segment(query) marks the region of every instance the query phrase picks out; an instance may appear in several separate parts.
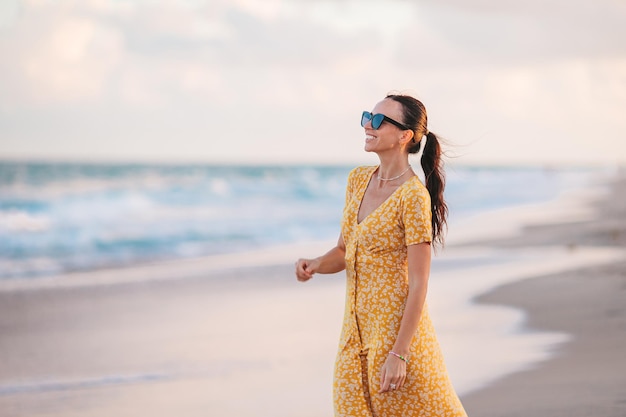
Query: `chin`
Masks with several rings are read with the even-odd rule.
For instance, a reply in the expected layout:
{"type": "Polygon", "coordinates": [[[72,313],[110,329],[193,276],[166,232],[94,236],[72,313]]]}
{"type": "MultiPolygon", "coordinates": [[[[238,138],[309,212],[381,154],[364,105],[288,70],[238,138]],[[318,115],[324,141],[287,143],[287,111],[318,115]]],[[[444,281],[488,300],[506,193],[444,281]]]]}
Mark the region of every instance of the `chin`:
{"type": "Polygon", "coordinates": [[[364,146],[364,151],[367,152],[375,152],[375,147],[368,143],[367,142],[364,146]]]}

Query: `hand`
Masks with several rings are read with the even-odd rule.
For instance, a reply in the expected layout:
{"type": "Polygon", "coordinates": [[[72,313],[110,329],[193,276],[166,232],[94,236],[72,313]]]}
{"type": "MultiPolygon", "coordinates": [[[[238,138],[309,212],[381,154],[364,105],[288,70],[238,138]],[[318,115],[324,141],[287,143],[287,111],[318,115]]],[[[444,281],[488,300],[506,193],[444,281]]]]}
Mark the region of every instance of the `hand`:
{"type": "Polygon", "coordinates": [[[297,279],[301,282],[305,282],[312,278],[317,271],[319,267],[320,263],[319,259],[299,259],[295,264],[295,271],[297,279]]]}
{"type": "Polygon", "coordinates": [[[399,389],[404,385],[406,378],[406,361],[389,354],[381,369],[380,384],[381,389],[378,393],[382,393],[394,390],[390,385],[395,383],[395,390],[399,389]]]}

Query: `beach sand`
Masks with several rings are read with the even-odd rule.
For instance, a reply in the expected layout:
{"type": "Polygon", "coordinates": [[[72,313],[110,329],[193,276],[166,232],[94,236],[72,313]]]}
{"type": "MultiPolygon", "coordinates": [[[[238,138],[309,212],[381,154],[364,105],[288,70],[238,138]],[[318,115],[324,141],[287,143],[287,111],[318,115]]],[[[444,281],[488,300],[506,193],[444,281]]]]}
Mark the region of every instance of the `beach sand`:
{"type": "MultiPolygon", "coordinates": [[[[626,257],[614,263],[528,279],[499,287],[477,298],[478,303],[514,306],[528,312],[524,328],[530,332],[535,330],[566,332],[572,336],[570,341],[559,346],[551,359],[529,369],[505,377],[486,388],[469,394],[463,400],[469,415],[488,417],[539,416],[565,416],[626,417],[626,257]]],[[[526,228],[522,236],[493,242],[499,246],[516,247],[562,244],[575,251],[582,246],[626,246],[626,179],[623,174],[614,184],[609,196],[597,202],[594,206],[596,213],[593,220],[526,228]]]]}
{"type": "MultiPolygon", "coordinates": [[[[0,416],[172,416],[332,416],[332,370],[342,319],[345,283],[343,274],[320,276],[305,285],[296,282],[288,259],[319,254],[320,247],[303,248],[291,247],[270,258],[262,253],[243,259],[233,256],[164,263],[116,270],[105,270],[27,282],[0,284],[0,416]]],[[[554,345],[553,355],[528,368],[489,382],[485,388],[460,393],[470,416],[626,416],[626,259],[534,277],[530,267],[523,280],[506,283],[476,298],[479,305],[508,305],[528,312],[523,331],[536,330],[570,334],[569,340],[554,345]]],[[[610,198],[597,203],[595,219],[527,228],[522,235],[484,242],[480,244],[519,253],[529,249],[561,247],[574,258],[587,247],[626,246],[625,180],[617,181],[610,198]]],[[[477,351],[460,345],[467,362],[476,362],[477,351]]],[[[496,338],[486,353],[503,349],[496,338]]]]}
{"type": "Polygon", "coordinates": [[[0,416],[129,416],[140,415],[163,416],[179,415],[192,416],[220,415],[227,416],[315,416],[332,414],[330,388],[333,362],[342,315],[343,281],[340,276],[328,276],[305,287],[294,281],[292,266],[266,266],[217,272],[200,277],[81,286],[4,291],[0,293],[0,416]]]}

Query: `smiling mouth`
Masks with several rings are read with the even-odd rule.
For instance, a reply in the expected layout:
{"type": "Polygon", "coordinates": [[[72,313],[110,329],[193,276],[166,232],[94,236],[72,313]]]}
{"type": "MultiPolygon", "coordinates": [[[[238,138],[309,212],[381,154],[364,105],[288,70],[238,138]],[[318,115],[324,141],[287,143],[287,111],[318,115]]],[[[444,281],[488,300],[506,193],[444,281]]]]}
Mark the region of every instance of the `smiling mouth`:
{"type": "Polygon", "coordinates": [[[376,136],[370,135],[366,135],[365,138],[366,141],[370,141],[376,138],[374,137],[376,136]]]}

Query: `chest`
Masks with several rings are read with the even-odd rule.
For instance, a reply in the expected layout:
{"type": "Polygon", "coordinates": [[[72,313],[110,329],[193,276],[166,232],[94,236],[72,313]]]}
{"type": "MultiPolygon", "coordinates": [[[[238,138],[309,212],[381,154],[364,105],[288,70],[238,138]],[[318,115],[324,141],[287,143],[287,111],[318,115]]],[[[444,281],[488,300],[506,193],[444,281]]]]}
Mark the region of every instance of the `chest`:
{"type": "Polygon", "coordinates": [[[391,186],[377,187],[370,183],[367,187],[363,195],[358,211],[357,218],[357,222],[360,223],[370,214],[376,210],[386,202],[395,192],[400,186],[391,186]]]}

